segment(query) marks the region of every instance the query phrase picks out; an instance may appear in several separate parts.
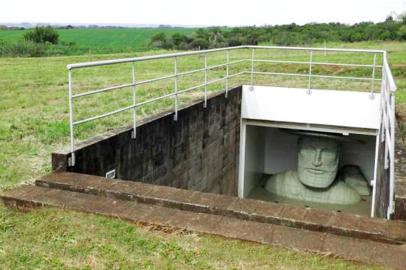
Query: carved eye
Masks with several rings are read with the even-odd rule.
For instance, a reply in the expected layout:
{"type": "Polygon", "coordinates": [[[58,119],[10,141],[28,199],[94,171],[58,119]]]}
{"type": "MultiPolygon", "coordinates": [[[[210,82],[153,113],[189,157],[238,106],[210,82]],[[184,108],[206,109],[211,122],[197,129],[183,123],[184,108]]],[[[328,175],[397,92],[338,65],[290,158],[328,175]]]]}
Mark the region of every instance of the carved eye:
{"type": "Polygon", "coordinates": [[[337,157],[337,154],[335,150],[331,149],[323,149],[322,152],[322,158],[327,161],[335,161],[337,157]]]}
{"type": "Polygon", "coordinates": [[[302,147],[299,152],[300,155],[314,155],[316,153],[316,149],[314,147],[310,146],[305,146],[307,147],[302,147]]]}

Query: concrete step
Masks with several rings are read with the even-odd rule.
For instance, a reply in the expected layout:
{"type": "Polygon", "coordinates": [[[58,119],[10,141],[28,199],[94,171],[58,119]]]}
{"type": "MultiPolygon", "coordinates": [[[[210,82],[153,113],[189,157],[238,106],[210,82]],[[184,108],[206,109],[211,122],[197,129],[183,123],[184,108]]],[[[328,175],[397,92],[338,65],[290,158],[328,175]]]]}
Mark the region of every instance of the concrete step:
{"type": "Polygon", "coordinates": [[[205,213],[199,213],[151,204],[147,204],[138,202],[63,190],[34,186],[22,186],[0,195],[5,206],[26,210],[41,206],[50,206],[120,218],[138,224],[156,226],[161,229],[168,230],[183,230],[215,235],[273,245],[286,247],[298,250],[314,252],[324,254],[331,254],[349,260],[353,260],[369,264],[374,264],[391,267],[397,269],[406,269],[406,261],[404,257],[406,253],[406,246],[379,242],[363,239],[358,239],[321,232],[312,231],[265,223],[245,220],[237,218],[205,213]]]}
{"type": "Polygon", "coordinates": [[[356,238],[396,244],[402,244],[406,242],[406,224],[398,221],[389,221],[381,219],[373,219],[362,216],[323,210],[299,207],[286,204],[281,204],[248,199],[242,199],[230,196],[180,189],[164,186],[153,185],[139,182],[116,180],[107,180],[106,178],[76,173],[62,172],[47,175],[36,181],[37,186],[54,188],[114,198],[122,200],[133,201],[200,213],[206,213],[262,223],[279,225],[342,236],[348,236],[356,238]]]}

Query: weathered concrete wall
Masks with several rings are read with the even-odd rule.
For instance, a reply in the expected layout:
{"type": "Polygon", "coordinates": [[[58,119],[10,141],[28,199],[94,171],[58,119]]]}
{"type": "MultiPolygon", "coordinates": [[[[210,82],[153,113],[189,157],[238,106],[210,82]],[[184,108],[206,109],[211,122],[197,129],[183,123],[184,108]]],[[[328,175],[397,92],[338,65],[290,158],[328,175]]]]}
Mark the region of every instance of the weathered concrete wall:
{"type": "Polygon", "coordinates": [[[389,170],[384,168],[385,146],[385,142],[380,142],[378,148],[379,146],[379,155],[377,161],[378,161],[377,172],[376,192],[375,207],[375,216],[377,217],[386,218],[389,198],[389,170]]]}
{"type": "Polygon", "coordinates": [[[241,96],[241,86],[229,91],[227,99],[222,93],[208,99],[207,108],[203,109],[203,102],[199,101],[178,111],[178,121],[174,121],[172,112],[158,115],[141,123],[137,128],[137,139],[131,139],[131,129],[127,129],[106,138],[97,139],[80,148],[76,152],[76,163],[74,167],[67,167],[68,153],[53,153],[53,165],[54,169],[64,170],[101,176],[105,176],[107,171],[116,169],[116,178],[128,180],[133,180],[194,190],[232,195],[237,195],[237,163],[239,151],[239,143],[241,96]]]}
{"type": "Polygon", "coordinates": [[[397,126],[395,133],[396,134],[395,151],[395,210],[394,219],[406,220],[406,151],[399,127],[397,126]]]}
{"type": "MultiPolygon", "coordinates": [[[[395,135],[395,188],[394,193],[395,207],[395,211],[393,215],[393,219],[406,220],[406,150],[402,139],[400,130],[398,126],[396,126],[395,135]]],[[[378,178],[381,179],[378,183],[376,196],[376,205],[375,203],[377,217],[381,217],[386,218],[389,198],[390,197],[389,190],[389,170],[384,168],[385,141],[379,144],[379,150],[380,154],[378,158],[378,178]]]]}

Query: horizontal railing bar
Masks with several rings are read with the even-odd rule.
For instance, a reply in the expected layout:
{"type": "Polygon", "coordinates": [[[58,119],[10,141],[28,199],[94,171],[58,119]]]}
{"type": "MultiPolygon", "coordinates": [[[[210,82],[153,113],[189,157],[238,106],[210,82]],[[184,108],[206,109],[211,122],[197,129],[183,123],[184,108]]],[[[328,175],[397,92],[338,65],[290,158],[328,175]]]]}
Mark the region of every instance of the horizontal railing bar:
{"type": "Polygon", "coordinates": [[[383,50],[379,50],[359,49],[354,49],[334,48],[325,48],[299,47],[279,46],[268,46],[248,45],[244,45],[246,46],[241,46],[242,48],[261,49],[269,49],[278,50],[276,49],[285,50],[292,50],[311,51],[309,50],[324,52],[324,51],[331,52],[348,52],[369,53],[382,53],[386,52],[383,50]]]}
{"type": "MultiPolygon", "coordinates": [[[[367,67],[369,68],[374,67],[374,65],[366,64],[355,64],[351,63],[351,64],[338,63],[320,62],[314,62],[311,64],[316,65],[323,65],[340,66],[358,67],[367,67]]],[[[380,65],[375,65],[375,69],[376,68],[381,68],[384,66],[380,65]]]]}
{"type": "MultiPolygon", "coordinates": [[[[252,73],[262,75],[275,75],[292,76],[305,77],[309,77],[309,74],[290,73],[286,73],[272,72],[265,72],[255,71],[252,73]]],[[[246,73],[249,73],[250,75],[251,72],[246,71],[246,73]]]]}
{"type": "Polygon", "coordinates": [[[180,52],[178,53],[164,54],[148,56],[128,58],[117,59],[111,60],[99,61],[87,62],[71,64],[67,65],[67,69],[70,70],[72,69],[83,68],[101,66],[127,63],[144,61],[151,60],[155,60],[168,58],[188,56],[197,55],[208,53],[220,52],[227,50],[234,50],[244,48],[244,46],[236,46],[234,47],[228,47],[213,49],[194,51],[180,52]]]}
{"type": "Polygon", "coordinates": [[[82,124],[87,122],[96,120],[109,116],[131,109],[134,107],[133,105],[118,109],[114,111],[109,112],[104,114],[91,117],[81,120],[74,122],[73,121],[73,125],[77,125],[82,124]]]}
{"type": "MultiPolygon", "coordinates": [[[[85,123],[91,121],[97,120],[101,118],[107,117],[121,112],[128,110],[153,102],[176,95],[175,93],[171,93],[166,95],[165,95],[152,99],[129,106],[122,108],[118,109],[114,111],[99,115],[91,117],[81,120],[74,122],[73,125],[77,125],[85,123]]],[[[206,84],[203,84],[196,86],[183,90],[177,92],[178,94],[193,90],[203,86],[206,84]]],[[[208,82],[207,85],[215,83],[226,79],[226,77],[222,78],[221,78],[208,82]]]]}
{"type": "Polygon", "coordinates": [[[313,73],[312,77],[321,78],[339,79],[357,80],[370,81],[380,81],[382,80],[378,78],[360,77],[342,76],[323,75],[314,75],[313,73]]]}
{"type": "Polygon", "coordinates": [[[219,68],[224,66],[237,64],[245,61],[250,61],[250,59],[241,59],[243,60],[238,60],[227,63],[221,64],[210,66],[208,67],[209,71],[211,69],[219,68]]]}
{"type": "MultiPolygon", "coordinates": [[[[200,88],[205,86],[206,84],[202,84],[195,86],[179,91],[178,90],[178,94],[184,93],[189,91],[193,91],[192,90],[200,88]]],[[[207,83],[207,85],[221,81],[226,79],[226,77],[218,79],[208,82],[207,83]]],[[[230,79],[230,76],[229,77],[230,79]]]]}
{"type": "Polygon", "coordinates": [[[219,78],[208,82],[207,84],[210,85],[208,84],[213,84],[224,80],[227,78],[225,77],[221,78],[219,78]]]}
{"type": "Polygon", "coordinates": [[[258,49],[289,50],[319,51],[338,52],[347,52],[370,53],[385,53],[385,51],[379,50],[353,49],[329,48],[322,48],[300,47],[273,46],[250,46],[245,45],[241,46],[229,47],[214,49],[204,50],[184,52],[148,56],[128,58],[109,60],[89,62],[70,64],[67,65],[67,69],[70,70],[79,68],[83,68],[101,66],[117,64],[136,62],[169,58],[187,56],[211,53],[224,51],[228,50],[247,49],[254,48],[258,49]]]}
{"type": "Polygon", "coordinates": [[[171,97],[176,95],[176,93],[172,93],[168,94],[165,95],[155,98],[142,102],[138,103],[134,106],[132,107],[137,107],[145,105],[149,103],[150,103],[166,98],[171,97]]]}
{"type": "Polygon", "coordinates": [[[254,74],[267,75],[274,75],[289,76],[308,77],[325,78],[338,79],[342,79],[361,80],[371,81],[372,80],[376,81],[380,81],[382,80],[377,78],[361,77],[339,76],[325,75],[319,75],[313,74],[311,75],[307,74],[293,73],[289,73],[269,72],[260,72],[256,71],[258,72],[253,72],[254,74]]]}
{"type": "Polygon", "coordinates": [[[209,70],[218,68],[228,65],[226,64],[217,64],[219,65],[208,66],[207,69],[209,70]]]}
{"type": "Polygon", "coordinates": [[[174,75],[169,75],[161,77],[145,80],[136,82],[134,85],[136,86],[148,83],[155,82],[163,80],[171,79],[176,77],[176,75],[172,74],[174,75]]]}
{"type": "Polygon", "coordinates": [[[136,105],[132,105],[122,108],[106,113],[99,115],[98,115],[81,120],[74,122],[73,125],[77,125],[85,123],[91,121],[97,120],[103,118],[119,113],[144,105],[162,99],[176,95],[173,93],[158,97],[153,99],[138,103],[136,105]]]}
{"type": "MultiPolygon", "coordinates": [[[[165,76],[157,78],[141,81],[134,83],[123,84],[121,85],[103,88],[73,95],[72,98],[77,98],[91,95],[105,92],[109,91],[116,90],[128,87],[133,87],[135,86],[144,84],[172,78],[176,77],[176,75],[167,75],[169,76],[165,76]]],[[[202,69],[198,69],[190,71],[179,73],[178,72],[177,76],[181,76],[188,75],[199,72],[203,72],[206,68],[200,68],[202,69]]],[[[228,64],[220,64],[222,65],[212,66],[208,67],[208,69],[211,69],[216,68],[221,66],[225,66],[228,64]]],[[[247,60],[243,59],[245,60],[237,60],[239,61],[230,62],[230,64],[234,64],[242,62],[247,60]]]]}
{"type": "Polygon", "coordinates": [[[229,79],[243,74],[248,73],[250,72],[247,71],[241,71],[243,72],[236,73],[228,76],[229,79]]]}
{"type": "Polygon", "coordinates": [[[178,90],[178,94],[179,94],[191,91],[199,88],[204,87],[205,84],[202,84],[195,86],[179,91],[178,90]]]}
{"type": "MultiPolygon", "coordinates": [[[[228,63],[230,65],[234,65],[242,62],[249,61],[251,60],[249,59],[242,59],[240,60],[231,61],[228,63]]],[[[227,65],[227,63],[225,64],[226,65],[227,65]]]]}
{"type": "Polygon", "coordinates": [[[115,90],[124,88],[128,87],[132,87],[144,84],[158,81],[168,79],[174,78],[176,76],[174,75],[167,75],[169,76],[165,76],[147,80],[141,81],[134,83],[130,83],[106,88],[94,90],[78,94],[72,96],[72,98],[76,98],[105,92],[115,90]]]}
{"type": "MultiPolygon", "coordinates": [[[[165,98],[174,96],[177,94],[173,93],[172,93],[152,99],[144,102],[138,103],[134,106],[137,107],[138,107],[146,104],[152,102],[165,98]]],[[[191,87],[187,89],[179,91],[177,91],[178,94],[193,90],[198,88],[206,86],[204,85],[206,84],[202,84],[197,86],[191,87]]],[[[225,79],[226,78],[221,78],[219,79],[218,79],[208,82],[207,85],[220,81],[225,79]]]]}
{"type": "MultiPolygon", "coordinates": [[[[206,84],[202,84],[195,86],[182,90],[178,91],[178,94],[184,93],[190,91],[195,90],[193,89],[198,89],[198,88],[206,86],[204,85],[206,84]]],[[[222,78],[218,79],[208,82],[207,85],[221,81],[226,79],[227,77],[222,78]]],[[[233,76],[235,75],[239,75],[245,72],[242,72],[238,74],[234,74],[233,76]]],[[[231,74],[228,78],[230,78],[232,76],[231,74]]]]}
{"type": "Polygon", "coordinates": [[[77,94],[72,96],[72,98],[77,98],[85,96],[91,95],[108,91],[110,91],[134,86],[134,84],[132,83],[127,83],[129,84],[125,84],[109,87],[108,87],[96,90],[92,90],[87,92],[77,94]]]}
{"type": "Polygon", "coordinates": [[[190,70],[192,71],[180,72],[179,71],[178,76],[181,76],[188,75],[196,73],[205,71],[205,68],[199,68],[201,69],[190,70]]]}
{"type": "MultiPolygon", "coordinates": [[[[341,66],[360,67],[366,67],[370,68],[375,66],[374,65],[366,64],[349,64],[339,63],[319,62],[311,62],[312,65],[322,65],[341,66]]],[[[276,63],[295,64],[305,64],[307,65],[311,63],[307,61],[299,61],[279,60],[275,60],[259,59],[255,59],[254,62],[261,62],[276,63]]],[[[381,68],[384,66],[380,65],[375,65],[376,68],[381,68]]]]}
{"type": "MultiPolygon", "coordinates": [[[[177,74],[180,76],[189,75],[194,73],[201,72],[205,71],[205,68],[199,68],[201,69],[196,69],[191,71],[181,72],[177,74]]],[[[246,61],[250,60],[248,59],[241,59],[243,60],[238,60],[227,63],[230,65],[232,65],[237,64],[246,61]]],[[[207,70],[218,68],[223,66],[227,66],[227,64],[226,62],[225,64],[221,64],[212,66],[208,66],[207,70]]]]}

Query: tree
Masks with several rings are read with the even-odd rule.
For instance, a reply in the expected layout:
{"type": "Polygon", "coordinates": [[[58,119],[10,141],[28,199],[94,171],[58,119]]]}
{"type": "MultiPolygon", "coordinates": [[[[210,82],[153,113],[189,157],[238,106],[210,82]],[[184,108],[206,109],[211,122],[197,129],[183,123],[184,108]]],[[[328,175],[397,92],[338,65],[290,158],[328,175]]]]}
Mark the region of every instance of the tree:
{"type": "Polygon", "coordinates": [[[398,35],[400,40],[406,40],[406,25],[402,25],[399,29],[398,31],[398,35]]]}
{"type": "Polygon", "coordinates": [[[167,46],[167,38],[165,34],[166,33],[160,32],[151,37],[150,45],[154,47],[161,48],[166,48],[167,46]]]}
{"type": "Polygon", "coordinates": [[[224,45],[224,37],[223,32],[220,28],[216,27],[214,27],[209,29],[207,35],[208,35],[209,47],[210,48],[214,48],[223,47],[224,45]]]}
{"type": "Polygon", "coordinates": [[[180,46],[181,45],[188,44],[190,40],[189,39],[186,35],[178,33],[176,33],[171,36],[174,45],[179,48],[180,46]]]}
{"type": "Polygon", "coordinates": [[[58,43],[59,35],[56,30],[49,26],[45,27],[36,27],[32,30],[28,31],[24,36],[25,41],[30,41],[36,43],[49,43],[56,44],[58,43]]]}
{"type": "Polygon", "coordinates": [[[404,24],[406,24],[406,12],[402,12],[404,13],[399,14],[397,19],[403,23],[404,24]]]}

